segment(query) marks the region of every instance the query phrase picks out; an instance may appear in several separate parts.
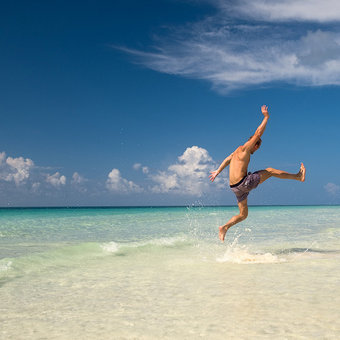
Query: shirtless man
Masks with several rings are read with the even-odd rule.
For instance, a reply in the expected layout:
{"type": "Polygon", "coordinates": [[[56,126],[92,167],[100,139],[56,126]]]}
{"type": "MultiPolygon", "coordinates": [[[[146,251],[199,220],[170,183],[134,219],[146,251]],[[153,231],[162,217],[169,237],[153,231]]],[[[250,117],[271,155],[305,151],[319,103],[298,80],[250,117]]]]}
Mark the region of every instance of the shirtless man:
{"type": "Polygon", "coordinates": [[[272,176],[284,179],[292,179],[304,182],[305,180],[305,168],[302,162],[301,164],[300,171],[296,174],[288,173],[284,171],[271,168],[267,168],[253,173],[247,171],[248,165],[250,161],[250,156],[259,149],[262,141],[261,139],[267,124],[269,118],[268,107],[264,105],[261,108],[264,119],[257,129],[255,133],[245,144],[240,146],[222,162],[218,170],[211,172],[210,179],[213,182],[216,177],[225,168],[230,164],[229,177],[229,182],[231,190],[235,193],[238,203],[240,213],[234,216],[224,225],[219,227],[219,237],[221,241],[224,241],[225,235],[228,229],[232,226],[246,219],[248,215],[247,197],[250,191],[265,181],[272,176]]]}

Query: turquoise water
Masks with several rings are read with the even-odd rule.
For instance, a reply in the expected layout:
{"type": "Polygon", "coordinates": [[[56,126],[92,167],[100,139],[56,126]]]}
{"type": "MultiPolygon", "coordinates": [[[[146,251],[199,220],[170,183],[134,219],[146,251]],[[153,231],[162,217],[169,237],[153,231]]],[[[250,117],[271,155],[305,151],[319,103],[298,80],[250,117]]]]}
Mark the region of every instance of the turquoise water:
{"type": "Polygon", "coordinates": [[[248,219],[227,231],[225,244],[218,240],[218,226],[224,223],[238,210],[234,207],[113,208],[17,209],[0,209],[0,296],[1,302],[0,325],[0,339],[68,339],[78,337],[84,339],[195,339],[339,339],[340,329],[340,206],[282,207],[250,207],[248,219]]]}

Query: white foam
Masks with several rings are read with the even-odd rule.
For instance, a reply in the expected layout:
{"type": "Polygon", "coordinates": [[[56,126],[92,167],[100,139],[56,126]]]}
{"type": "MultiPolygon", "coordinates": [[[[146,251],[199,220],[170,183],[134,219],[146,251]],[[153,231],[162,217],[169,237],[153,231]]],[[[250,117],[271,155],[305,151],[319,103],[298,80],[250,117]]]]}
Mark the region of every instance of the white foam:
{"type": "Polygon", "coordinates": [[[253,253],[249,252],[247,248],[243,247],[232,247],[227,250],[223,256],[216,259],[216,261],[221,263],[226,262],[236,263],[240,264],[261,263],[275,263],[286,262],[286,259],[279,257],[270,253],[253,253]]]}
{"type": "Polygon", "coordinates": [[[113,242],[108,242],[110,243],[105,243],[101,245],[101,248],[105,251],[109,253],[116,253],[119,249],[119,245],[117,243],[113,242]]]}
{"type": "Polygon", "coordinates": [[[4,272],[10,270],[12,265],[12,261],[8,261],[7,263],[1,263],[0,266],[0,272],[4,272]]]}
{"type": "Polygon", "coordinates": [[[168,238],[163,238],[147,240],[148,241],[134,242],[124,244],[125,247],[136,248],[143,247],[151,245],[153,246],[168,247],[176,246],[176,245],[187,242],[187,240],[183,237],[170,237],[168,238]]]}
{"type": "MultiPolygon", "coordinates": [[[[238,243],[239,238],[244,234],[242,233],[238,233],[232,242],[228,247],[224,255],[221,257],[216,258],[216,261],[221,263],[226,262],[236,263],[241,264],[264,263],[275,263],[286,262],[286,258],[281,258],[268,252],[267,253],[255,252],[249,250],[245,245],[239,246],[238,243]]],[[[251,228],[245,228],[244,232],[251,232],[251,228]]]]}
{"type": "Polygon", "coordinates": [[[161,246],[172,246],[177,244],[180,243],[186,242],[185,238],[175,237],[169,237],[171,238],[166,238],[154,239],[147,242],[144,244],[151,244],[161,246]]]}
{"type": "Polygon", "coordinates": [[[153,239],[145,241],[137,242],[132,242],[119,244],[115,242],[110,242],[101,244],[100,246],[105,252],[112,253],[117,253],[118,251],[122,251],[133,248],[143,248],[148,246],[167,247],[173,247],[187,242],[186,238],[180,237],[171,237],[169,238],[165,238],[153,239]]]}

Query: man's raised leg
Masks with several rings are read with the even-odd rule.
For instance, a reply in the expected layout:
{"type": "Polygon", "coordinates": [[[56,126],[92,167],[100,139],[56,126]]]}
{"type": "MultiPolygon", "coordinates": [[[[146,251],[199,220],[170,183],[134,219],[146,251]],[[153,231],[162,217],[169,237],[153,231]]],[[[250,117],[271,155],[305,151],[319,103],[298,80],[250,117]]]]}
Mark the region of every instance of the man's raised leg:
{"type": "Polygon", "coordinates": [[[248,212],[247,199],[244,200],[238,203],[238,205],[240,212],[239,214],[234,216],[224,225],[219,227],[219,237],[222,242],[224,241],[225,235],[228,229],[232,226],[246,219],[248,215],[248,212]]]}
{"type": "Polygon", "coordinates": [[[285,179],[290,179],[302,181],[302,182],[305,181],[305,173],[306,171],[304,166],[302,162],[298,173],[297,174],[293,174],[280,170],[271,168],[267,168],[264,170],[257,171],[260,175],[260,183],[262,183],[269,178],[273,176],[278,178],[285,179]]]}

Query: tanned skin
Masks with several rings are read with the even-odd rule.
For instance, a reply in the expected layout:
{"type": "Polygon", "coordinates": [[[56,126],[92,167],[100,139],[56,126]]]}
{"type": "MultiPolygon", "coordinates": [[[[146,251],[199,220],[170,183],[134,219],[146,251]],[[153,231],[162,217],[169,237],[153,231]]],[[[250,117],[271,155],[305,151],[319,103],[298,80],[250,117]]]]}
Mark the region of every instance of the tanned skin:
{"type": "MultiPolygon", "coordinates": [[[[248,163],[249,165],[251,155],[260,148],[261,142],[261,137],[265,130],[269,117],[268,106],[262,105],[261,110],[264,117],[262,122],[257,129],[252,137],[244,144],[240,146],[223,161],[217,170],[211,172],[210,178],[211,182],[229,165],[230,166],[229,173],[229,184],[232,185],[237,183],[243,179],[248,173],[248,163]]],[[[305,175],[306,171],[302,162],[298,173],[292,174],[284,171],[271,168],[267,168],[259,171],[260,177],[260,184],[262,183],[272,176],[275,177],[285,179],[292,179],[304,182],[305,180],[305,175]]],[[[239,203],[238,201],[239,214],[234,216],[225,224],[219,227],[219,239],[223,242],[227,231],[230,227],[246,219],[248,215],[248,211],[247,198],[239,203]]]]}

